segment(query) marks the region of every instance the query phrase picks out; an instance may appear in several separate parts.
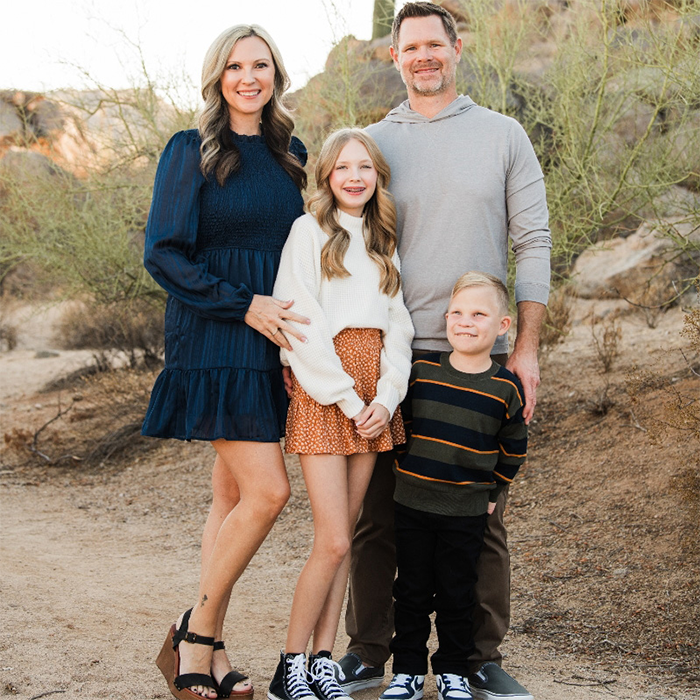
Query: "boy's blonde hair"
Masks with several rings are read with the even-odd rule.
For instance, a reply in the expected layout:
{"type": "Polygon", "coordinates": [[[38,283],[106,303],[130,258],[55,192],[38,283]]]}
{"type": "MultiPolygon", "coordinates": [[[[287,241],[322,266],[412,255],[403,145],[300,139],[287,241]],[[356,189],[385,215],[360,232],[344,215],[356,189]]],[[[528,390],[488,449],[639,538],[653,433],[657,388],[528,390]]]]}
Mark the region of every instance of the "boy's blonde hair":
{"type": "Polygon", "coordinates": [[[500,310],[506,316],[509,310],[509,294],[507,288],[499,278],[491,274],[477,271],[469,271],[461,276],[454,285],[451,295],[451,299],[458,293],[466,288],[475,287],[491,287],[496,291],[500,310]]]}

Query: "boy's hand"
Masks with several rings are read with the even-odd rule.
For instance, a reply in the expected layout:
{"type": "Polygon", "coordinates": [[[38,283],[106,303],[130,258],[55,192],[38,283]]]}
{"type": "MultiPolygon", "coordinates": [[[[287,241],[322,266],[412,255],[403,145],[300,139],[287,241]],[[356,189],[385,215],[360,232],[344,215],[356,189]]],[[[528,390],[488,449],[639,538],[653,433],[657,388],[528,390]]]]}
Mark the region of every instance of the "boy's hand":
{"type": "Polygon", "coordinates": [[[488,505],[487,514],[491,516],[494,512],[496,507],[496,502],[492,502],[490,501],[488,505]]]}
{"type": "Polygon", "coordinates": [[[372,403],[358,416],[355,419],[357,430],[360,436],[368,440],[373,439],[379,436],[389,423],[390,415],[387,409],[383,405],[376,403],[372,403]]]}

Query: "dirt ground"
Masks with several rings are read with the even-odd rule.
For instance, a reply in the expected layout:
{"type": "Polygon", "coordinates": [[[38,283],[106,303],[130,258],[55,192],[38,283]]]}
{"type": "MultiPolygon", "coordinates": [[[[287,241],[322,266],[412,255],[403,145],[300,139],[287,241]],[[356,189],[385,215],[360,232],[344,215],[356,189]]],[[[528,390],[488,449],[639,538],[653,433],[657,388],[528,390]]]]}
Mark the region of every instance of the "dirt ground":
{"type": "MultiPolygon", "coordinates": [[[[571,335],[544,359],[536,421],[532,424],[530,456],[512,489],[508,513],[513,578],[511,630],[504,645],[504,666],[540,700],[586,700],[605,697],[635,700],[700,700],[700,564],[697,444],[680,432],[662,429],[675,391],[697,400],[698,384],[680,353],[682,312],[672,308],[650,329],[641,314],[624,312],[618,319],[620,354],[607,374],[591,339],[590,315],[601,316],[600,331],[623,306],[609,302],[577,302],[571,335]],[[633,373],[635,364],[650,374],[633,373]],[[637,386],[633,404],[629,388],[637,386]]],[[[87,438],[104,424],[105,394],[99,384],[77,383],[44,393],[42,386],[88,363],[90,354],[56,350],[50,331],[57,310],[30,313],[26,307],[13,310],[19,331],[18,347],[0,355],[0,436],[6,437],[0,463],[0,694],[28,700],[43,697],[132,699],[171,697],[153,662],[173,618],[192,603],[197,586],[199,541],[208,505],[212,448],[206,444],[130,440],[128,449],[85,463],[87,438]],[[73,412],[46,423],[70,406],[73,412]]],[[[235,665],[251,674],[258,698],[264,697],[283,642],[293,587],[312,540],[311,517],[296,461],[288,463],[293,498],[235,589],[225,631],[235,665]]],[[[145,375],[131,392],[130,406],[141,404],[153,377],[145,375]]],[[[346,640],[341,631],[334,651],[341,654],[346,640]]],[[[433,682],[427,681],[427,700],[436,699],[433,682]]],[[[365,690],[357,699],[369,700],[378,694],[365,690]]]]}

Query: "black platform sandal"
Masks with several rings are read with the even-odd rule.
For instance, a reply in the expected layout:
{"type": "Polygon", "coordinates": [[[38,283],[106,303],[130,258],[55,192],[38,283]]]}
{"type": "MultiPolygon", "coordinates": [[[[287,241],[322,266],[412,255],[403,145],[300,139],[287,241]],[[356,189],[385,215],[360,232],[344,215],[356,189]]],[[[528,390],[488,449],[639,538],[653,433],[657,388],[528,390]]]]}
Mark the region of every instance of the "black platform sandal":
{"type": "Polygon", "coordinates": [[[216,691],[217,685],[210,675],[199,673],[189,673],[180,675],[179,671],[180,665],[179,644],[183,641],[193,644],[200,644],[214,647],[214,637],[206,637],[187,630],[192,609],[190,609],[184,614],[179,630],[176,624],[172,625],[161,650],[156,660],[156,664],[163,674],[167,682],[172,695],[179,700],[210,700],[191,690],[192,686],[204,686],[212,688],[216,691]]]}
{"type": "MultiPolygon", "coordinates": [[[[228,698],[232,697],[237,698],[252,697],[254,693],[252,685],[248,689],[244,690],[235,691],[233,686],[249,677],[237,671],[232,670],[224,676],[221,682],[215,686],[219,698],[228,698]]],[[[223,641],[218,641],[214,643],[214,651],[221,650],[225,650],[225,645],[223,641]]]]}

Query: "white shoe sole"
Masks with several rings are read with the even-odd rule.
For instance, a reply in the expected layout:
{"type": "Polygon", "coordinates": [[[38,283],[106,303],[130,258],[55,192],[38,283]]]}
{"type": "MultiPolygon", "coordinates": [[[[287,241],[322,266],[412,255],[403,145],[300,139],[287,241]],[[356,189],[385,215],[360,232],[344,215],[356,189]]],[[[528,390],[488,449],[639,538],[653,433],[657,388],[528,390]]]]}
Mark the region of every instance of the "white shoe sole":
{"type": "Polygon", "coordinates": [[[343,683],[339,682],[339,684],[345,693],[351,694],[360,690],[368,689],[378,687],[384,682],[384,676],[355,681],[348,683],[343,683]]]}
{"type": "MultiPolygon", "coordinates": [[[[285,700],[285,698],[276,695],[270,691],[268,689],[267,695],[267,699],[270,700],[285,700]]],[[[306,696],[305,697],[309,700],[317,700],[315,693],[314,695],[306,696]]]]}
{"type": "Polygon", "coordinates": [[[413,695],[401,697],[402,696],[392,696],[384,697],[384,695],[380,696],[380,700],[422,700],[425,690],[421,689],[416,691],[413,695]]]}
{"type": "MultiPolygon", "coordinates": [[[[450,699],[447,693],[444,696],[442,692],[438,690],[438,700],[450,700],[450,699]]],[[[472,700],[476,700],[476,696],[475,696],[472,691],[472,700]]],[[[468,700],[468,698],[464,697],[466,698],[462,698],[459,700],[468,700]]]]}
{"type": "Polygon", "coordinates": [[[522,694],[515,695],[511,694],[505,694],[507,695],[493,693],[483,689],[478,689],[471,686],[471,690],[474,700],[534,700],[534,697],[529,693],[524,695],[522,694]]]}

